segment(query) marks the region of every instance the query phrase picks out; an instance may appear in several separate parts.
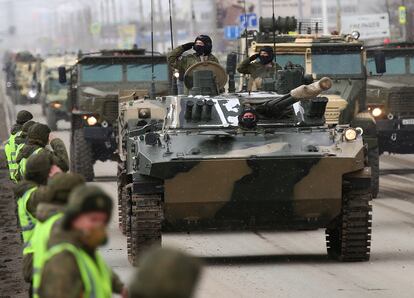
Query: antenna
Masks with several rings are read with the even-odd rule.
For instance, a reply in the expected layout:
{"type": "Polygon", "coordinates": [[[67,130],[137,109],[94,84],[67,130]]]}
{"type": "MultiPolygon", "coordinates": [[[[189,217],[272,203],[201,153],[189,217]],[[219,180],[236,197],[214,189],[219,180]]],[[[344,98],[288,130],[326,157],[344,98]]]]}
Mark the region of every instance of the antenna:
{"type": "Polygon", "coordinates": [[[151,81],[150,98],[152,99],[155,99],[155,83],[154,64],[154,30],[153,7],[153,0],[151,0],[151,73],[152,71],[151,76],[152,76],[151,81]]]}
{"type": "Polygon", "coordinates": [[[273,43],[274,59],[275,64],[276,62],[276,34],[275,13],[275,2],[276,1],[272,0],[272,23],[273,39],[273,43]]]}
{"type": "MultiPolygon", "coordinates": [[[[169,13],[170,31],[171,49],[172,50],[174,49],[173,30],[172,11],[172,0],[169,0],[169,13]]],[[[176,75],[173,75],[172,80],[172,91],[171,89],[172,95],[178,95],[178,88],[177,77],[174,76],[176,75]]]]}
{"type": "Polygon", "coordinates": [[[169,0],[169,15],[170,31],[171,48],[172,51],[174,48],[173,34],[173,30],[172,13],[172,7],[171,0],[169,0]]]}
{"type": "MultiPolygon", "coordinates": [[[[248,50],[248,28],[247,15],[246,0],[244,0],[244,12],[245,38],[245,57],[246,59],[249,57],[248,50]]],[[[243,82],[242,89],[243,91],[247,91],[248,85],[248,79],[247,75],[244,75],[243,78],[243,82]]]]}

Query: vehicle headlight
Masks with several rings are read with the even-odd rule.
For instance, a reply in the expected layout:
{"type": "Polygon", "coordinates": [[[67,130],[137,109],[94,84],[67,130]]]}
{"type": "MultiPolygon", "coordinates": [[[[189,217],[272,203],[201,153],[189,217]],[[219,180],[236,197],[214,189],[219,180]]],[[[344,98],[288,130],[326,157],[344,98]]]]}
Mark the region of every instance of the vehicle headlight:
{"type": "Polygon", "coordinates": [[[345,130],[344,135],[344,136],[347,141],[352,141],[356,140],[357,136],[358,136],[358,132],[353,128],[349,128],[345,130]]]}
{"type": "Polygon", "coordinates": [[[379,117],[382,113],[382,112],[381,108],[377,107],[373,109],[372,112],[371,112],[374,117],[379,117]]]}
{"type": "Polygon", "coordinates": [[[96,117],[92,116],[91,116],[87,118],[87,122],[89,126],[93,126],[97,124],[97,120],[96,117]]]}
{"type": "Polygon", "coordinates": [[[35,98],[37,95],[37,91],[33,89],[32,89],[28,91],[28,97],[31,98],[35,98]]]}
{"type": "Polygon", "coordinates": [[[58,102],[54,102],[50,105],[55,109],[60,109],[62,106],[62,104],[58,102]]]}

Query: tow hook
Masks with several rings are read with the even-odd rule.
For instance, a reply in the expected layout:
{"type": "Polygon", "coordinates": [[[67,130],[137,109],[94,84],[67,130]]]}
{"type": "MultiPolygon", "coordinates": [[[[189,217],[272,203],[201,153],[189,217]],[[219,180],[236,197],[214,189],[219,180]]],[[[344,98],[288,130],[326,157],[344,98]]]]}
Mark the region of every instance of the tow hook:
{"type": "Polygon", "coordinates": [[[395,133],[394,132],[391,136],[391,140],[395,142],[397,139],[397,134],[395,133]]]}

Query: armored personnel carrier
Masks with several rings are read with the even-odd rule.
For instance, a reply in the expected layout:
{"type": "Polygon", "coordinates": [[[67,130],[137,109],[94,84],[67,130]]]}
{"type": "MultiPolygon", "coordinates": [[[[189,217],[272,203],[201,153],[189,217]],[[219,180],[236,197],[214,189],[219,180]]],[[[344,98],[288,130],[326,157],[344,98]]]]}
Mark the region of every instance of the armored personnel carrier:
{"type": "Polygon", "coordinates": [[[10,76],[10,81],[9,83],[12,89],[9,93],[11,96],[13,103],[17,104],[21,104],[36,103],[39,98],[39,93],[40,89],[39,78],[41,66],[41,58],[35,56],[29,52],[18,52],[14,57],[10,70],[12,73],[10,76]]]}
{"type": "Polygon", "coordinates": [[[359,32],[345,35],[322,35],[321,23],[315,22],[303,22],[291,17],[279,18],[273,23],[272,18],[260,18],[259,30],[245,32],[240,38],[239,47],[240,51],[247,51],[249,56],[255,54],[264,46],[274,47],[276,55],[276,61],[282,68],[288,63],[302,66],[307,74],[312,74],[314,79],[319,79],[325,76],[329,77],[334,81],[331,89],[321,94],[329,99],[326,110],[325,118],[328,125],[349,124],[353,127],[361,127],[364,131],[363,141],[368,146],[369,162],[372,170],[373,196],[376,197],[379,191],[379,157],[377,131],[375,119],[368,110],[366,99],[367,78],[366,67],[366,50],[362,41],[358,40],[359,32]]]}
{"type": "Polygon", "coordinates": [[[218,94],[225,83],[225,72],[219,65],[211,62],[200,62],[187,71],[184,82],[190,91],[189,95],[170,96],[147,99],[135,91],[126,92],[120,96],[120,136],[121,168],[126,167],[119,180],[121,226],[127,234],[129,260],[135,265],[141,252],[151,245],[160,244],[163,232],[198,230],[237,230],[260,229],[273,230],[281,227],[293,229],[307,227],[326,229],[326,243],[329,256],[342,261],[363,261],[369,259],[371,227],[371,174],[362,137],[362,129],[339,124],[334,127],[326,126],[325,114],[328,98],[317,96],[332,87],[332,81],[326,77],[309,85],[302,85],[285,94],[265,91],[218,94]]]}
{"type": "Polygon", "coordinates": [[[396,44],[390,44],[380,47],[369,48],[367,52],[368,68],[367,105],[370,112],[377,122],[379,149],[380,154],[385,152],[403,154],[410,154],[414,153],[414,48],[414,43],[398,43],[396,44]],[[384,56],[386,68],[384,73],[380,73],[376,71],[375,58],[379,55],[384,56]]]}
{"type": "Polygon", "coordinates": [[[67,95],[68,95],[66,83],[61,84],[59,81],[59,76],[58,69],[62,66],[69,68],[75,64],[77,59],[76,55],[53,55],[45,58],[42,64],[39,81],[41,85],[40,99],[40,103],[42,107],[42,112],[46,117],[48,126],[53,130],[57,130],[57,121],[62,120],[70,121],[70,113],[68,109],[67,95]]]}
{"type": "MultiPolygon", "coordinates": [[[[156,82],[154,93],[158,95],[165,95],[169,93],[170,84],[169,71],[165,56],[156,55],[152,58],[144,49],[134,49],[132,50],[106,50],[95,53],[84,54],[80,53],[76,64],[69,69],[70,75],[68,82],[68,102],[71,113],[71,170],[84,176],[88,181],[92,181],[94,177],[94,171],[93,166],[96,161],[118,160],[117,147],[118,94],[120,90],[127,90],[136,88],[150,90],[152,81],[156,82]],[[151,66],[154,66],[154,73],[152,78],[151,66]]],[[[63,84],[67,82],[65,66],[59,69],[59,81],[63,84]]]]}

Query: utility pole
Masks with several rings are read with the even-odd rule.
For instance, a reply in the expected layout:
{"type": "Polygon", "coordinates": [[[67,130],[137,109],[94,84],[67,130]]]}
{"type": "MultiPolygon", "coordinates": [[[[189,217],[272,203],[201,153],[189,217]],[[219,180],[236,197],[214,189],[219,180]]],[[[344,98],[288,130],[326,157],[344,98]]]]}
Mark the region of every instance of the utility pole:
{"type": "Polygon", "coordinates": [[[341,4],[340,0],[336,0],[336,26],[338,33],[341,33],[341,12],[342,12],[341,8],[341,4]]]}
{"type": "Polygon", "coordinates": [[[327,0],[321,0],[322,17],[323,21],[323,34],[327,35],[328,33],[329,35],[328,24],[328,9],[327,0]]]}
{"type": "Polygon", "coordinates": [[[161,0],[158,0],[158,6],[159,24],[159,38],[161,45],[161,50],[164,54],[166,52],[165,43],[165,28],[164,15],[163,13],[161,0]]]}

